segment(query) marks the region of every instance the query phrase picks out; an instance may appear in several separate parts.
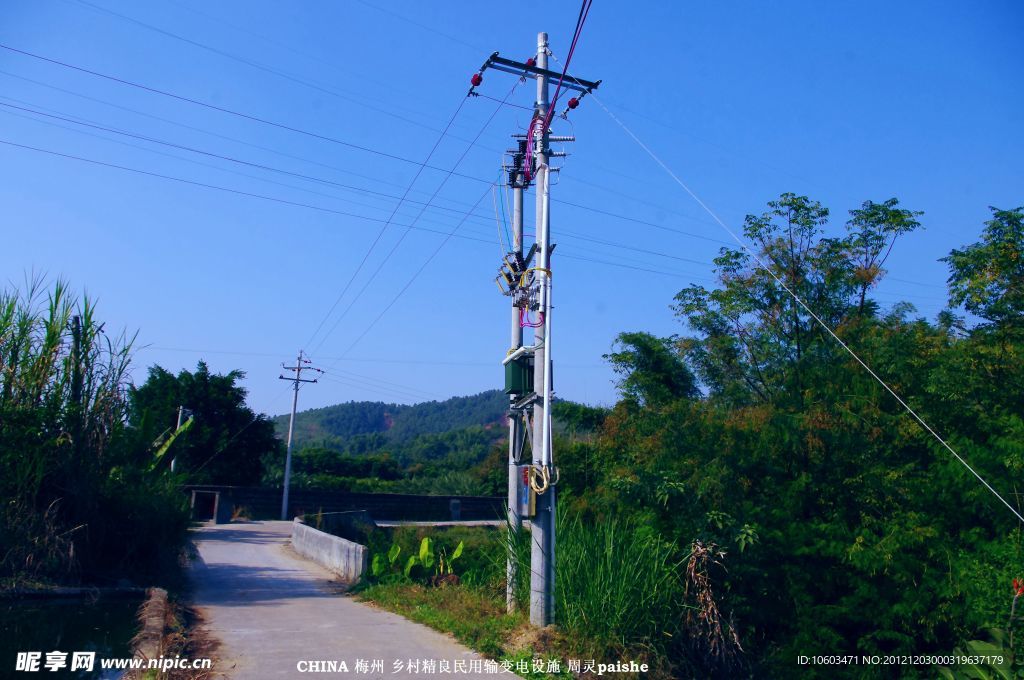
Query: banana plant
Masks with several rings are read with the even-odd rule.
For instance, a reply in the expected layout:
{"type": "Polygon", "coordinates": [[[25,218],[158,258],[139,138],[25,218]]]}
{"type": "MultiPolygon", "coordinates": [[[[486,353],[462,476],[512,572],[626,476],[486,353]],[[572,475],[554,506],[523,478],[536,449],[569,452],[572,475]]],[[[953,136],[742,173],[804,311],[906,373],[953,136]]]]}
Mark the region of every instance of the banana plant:
{"type": "Polygon", "coordinates": [[[434,566],[436,558],[435,554],[433,541],[428,537],[424,537],[421,542],[418,555],[410,556],[405,566],[404,573],[407,578],[411,576],[411,573],[414,567],[421,566],[426,570],[430,569],[434,566]]]}
{"type": "Polygon", "coordinates": [[[374,555],[371,566],[371,572],[374,577],[380,577],[393,568],[401,551],[400,547],[397,543],[392,545],[387,554],[385,564],[385,556],[381,554],[374,555]]]}
{"type": "Polygon", "coordinates": [[[464,549],[464,542],[461,541],[449,557],[443,549],[440,550],[440,555],[438,563],[438,575],[444,576],[454,574],[453,570],[452,563],[458,559],[462,554],[464,549]]]}

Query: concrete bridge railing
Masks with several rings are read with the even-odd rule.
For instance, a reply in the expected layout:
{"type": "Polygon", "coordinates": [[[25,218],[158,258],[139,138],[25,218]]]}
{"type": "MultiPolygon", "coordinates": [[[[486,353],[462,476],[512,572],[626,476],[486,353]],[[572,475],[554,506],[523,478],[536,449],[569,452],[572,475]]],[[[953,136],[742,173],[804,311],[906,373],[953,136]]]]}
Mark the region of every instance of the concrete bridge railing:
{"type": "Polygon", "coordinates": [[[340,576],[348,582],[357,582],[367,568],[368,547],[318,530],[304,523],[297,517],[293,522],[291,540],[294,550],[301,555],[310,559],[340,576]]]}

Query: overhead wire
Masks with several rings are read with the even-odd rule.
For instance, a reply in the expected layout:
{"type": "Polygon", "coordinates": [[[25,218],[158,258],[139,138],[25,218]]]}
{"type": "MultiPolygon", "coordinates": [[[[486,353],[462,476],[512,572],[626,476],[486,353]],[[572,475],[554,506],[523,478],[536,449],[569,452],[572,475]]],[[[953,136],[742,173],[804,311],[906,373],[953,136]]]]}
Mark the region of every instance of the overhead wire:
{"type": "Polygon", "coordinates": [[[764,271],[848,354],[882,387],[888,392],[917,423],[940,444],[1021,522],[1024,523],[1024,516],[1012,505],[943,438],[883,379],[780,277],[768,266],[746,242],[742,239],[656,154],[617,116],[604,105],[600,98],[592,94],[592,98],[629,138],[634,142],[728,234],[751,258],[764,271]]]}
{"type": "MultiPolygon", "coordinates": [[[[34,58],[99,77],[109,79],[113,81],[163,95],[266,124],[280,127],[303,134],[348,146],[364,151],[419,166],[419,162],[360,145],[356,145],[329,137],[290,126],[265,120],[259,117],[235,111],[178,95],[101,73],[1,44],[2,48],[34,58]]],[[[620,219],[679,234],[720,243],[726,242],[710,238],[701,234],[697,234],[627,215],[619,214],[590,206],[560,199],[552,199],[558,203],[600,214],[616,219],[620,219]]],[[[118,105],[67,90],[12,74],[5,74],[44,86],[64,91],[74,95],[88,98],[112,106],[135,112],[141,115],[150,115],[143,112],[134,111],[118,105]]],[[[490,183],[479,178],[459,173],[453,173],[457,176],[483,183],[490,183]]],[[[224,137],[192,126],[183,126],[208,134],[224,137]]],[[[276,153],[281,152],[265,147],[256,147],[276,153]]],[[[160,119],[178,125],[184,125],[167,119],[160,119]]],[[[443,168],[432,166],[426,166],[435,170],[443,170],[443,168]]],[[[240,143],[248,144],[241,140],[226,138],[240,143]]],[[[362,187],[355,190],[373,192],[362,187]]],[[[937,285],[912,282],[919,285],[937,285]]],[[[178,182],[180,178],[168,178],[178,182]]],[[[337,170],[342,170],[331,166],[325,166],[337,170]]],[[[382,181],[377,178],[371,178],[375,181],[382,181]]],[[[89,163],[89,159],[80,159],[89,163]]],[[[315,163],[309,159],[300,159],[315,163]]],[[[682,216],[688,219],[694,219],[687,216],[682,216]]],[[[214,188],[224,189],[219,187],[209,187],[214,188]]],[[[465,238],[462,234],[459,238],[465,238]]],[[[121,168],[134,171],[128,168],[121,168]]]]}
{"type": "MultiPolygon", "coordinates": [[[[268,408],[255,413],[253,418],[233,434],[219,447],[200,465],[196,468],[190,471],[194,474],[202,470],[219,455],[225,451],[240,435],[265,416],[270,409],[268,408]]],[[[292,386],[286,385],[268,404],[269,407],[276,403],[292,386]]],[[[272,417],[268,417],[266,422],[272,422],[272,417]]]]}
{"type": "Polygon", "coordinates": [[[335,372],[327,375],[333,375],[339,373],[349,378],[356,380],[362,380],[398,388],[407,392],[416,393],[435,398],[443,396],[436,393],[404,384],[364,375],[347,370],[335,369],[335,372]]]}
{"type": "MultiPolygon", "coordinates": [[[[332,88],[304,78],[294,75],[257,61],[193,39],[85,0],[65,0],[117,18],[145,29],[234,61],[319,92],[394,118],[405,123],[435,132],[439,130],[419,120],[395,113],[379,106],[363,101],[350,94],[344,94],[332,88]]],[[[423,112],[409,110],[417,116],[425,116],[423,112]]],[[[450,125],[444,128],[442,134],[449,134],[450,125]]],[[[458,136],[452,135],[456,140],[458,136]]]]}
{"type": "MultiPolygon", "coordinates": [[[[408,228],[396,241],[363,286],[338,317],[330,330],[326,333],[316,348],[320,348],[366,291],[386,264],[397,250],[409,232],[408,228]]],[[[411,224],[415,224],[426,208],[441,191],[467,156],[471,151],[476,140],[482,136],[490,124],[501,110],[500,104],[494,110],[487,119],[476,135],[443,178],[431,196],[414,219],[411,224]]],[[[472,214],[481,201],[479,199],[476,204],[466,212],[449,236],[442,240],[439,250],[472,214]]],[[[518,85],[517,80],[505,96],[506,101],[514,93],[518,85]]],[[[493,183],[487,189],[493,190],[493,183]]]]}
{"type": "MultiPolygon", "coordinates": [[[[420,166],[420,162],[395,154],[383,151],[330,136],[232,109],[146,85],[79,66],[0,43],[0,48],[18,54],[131,87],[243,119],[367,153],[413,165],[420,166]]],[[[457,176],[479,182],[491,184],[485,180],[476,177],[456,173],[457,176]]],[[[444,168],[428,165],[427,168],[444,172],[444,168]]]]}
{"type": "Polygon", "coordinates": [[[502,223],[499,216],[499,211],[497,203],[496,192],[498,185],[497,181],[491,189],[491,196],[494,209],[494,214],[497,231],[497,242],[499,249],[499,256],[503,257],[511,249],[504,244],[502,237],[502,223]]]}
{"type": "MultiPolygon", "coordinates": [[[[0,144],[62,158],[166,180],[241,196],[332,214],[380,223],[385,220],[329,208],[231,188],[168,175],[52,150],[0,139],[0,144]]],[[[620,262],[603,260],[562,252],[560,257],[625,269],[675,277],[686,276],[676,272],[669,272],[630,265],[620,262]]],[[[493,246],[493,242],[486,239],[452,232],[445,232],[420,226],[411,227],[424,232],[444,235],[447,239],[454,238],[493,246]]],[[[402,223],[397,223],[393,226],[410,226],[402,223]]]]}
{"type": "MultiPolygon", "coordinates": [[[[307,346],[312,342],[347,292],[381,239],[400,208],[419,179],[426,163],[428,163],[438,148],[446,133],[461,112],[468,98],[462,96],[455,111],[449,119],[444,129],[438,136],[426,157],[424,164],[419,167],[386,222],[376,236],[342,289],[307,341],[307,346]]],[[[424,204],[424,210],[428,204],[424,204]]],[[[317,346],[318,350],[322,342],[317,346]]]]}
{"type": "MultiPolygon", "coordinates": [[[[510,251],[513,247],[511,233],[509,227],[509,219],[508,212],[506,212],[505,193],[503,189],[504,183],[499,180],[495,183],[498,190],[498,199],[497,203],[500,208],[501,216],[501,223],[505,237],[505,241],[510,251]]],[[[499,179],[504,170],[499,169],[499,179]]]]}
{"type": "Polygon", "coordinates": [[[42,87],[133,114],[220,139],[283,157],[299,161],[363,179],[404,189],[404,184],[391,181],[385,178],[362,174],[353,170],[349,167],[344,168],[322,162],[308,157],[296,155],[282,150],[258,144],[203,128],[191,125],[95,97],[6,71],[0,69],[0,74],[42,87]]]}
{"type": "MultiPolygon", "coordinates": [[[[176,177],[60,152],[0,140],[0,142],[24,149],[154,177],[258,199],[284,203],[288,205],[381,223],[382,219],[264,195],[176,177]]],[[[283,187],[333,199],[339,197],[308,189],[222,168],[136,145],[85,132],[54,123],[39,121],[57,127],[175,159],[192,163],[283,187]]],[[[562,251],[561,257],[619,268],[672,277],[694,279],[697,275],[685,272],[664,271],[645,266],[630,265],[620,261],[603,260],[562,251]]],[[[614,242],[584,236],[568,231],[562,231],[568,236],[583,241],[588,241],[617,248],[655,255],[666,258],[695,262],[689,259],[614,242]]],[[[444,231],[396,222],[391,226],[412,228],[422,232],[445,235],[444,231]]],[[[489,240],[459,233],[453,236],[462,240],[486,244],[489,240]]],[[[905,294],[903,296],[935,301],[935,298],[905,294]]],[[[377,209],[376,207],[344,199],[349,203],[377,209]]],[[[589,249],[576,246],[576,250],[585,252],[589,249]]],[[[32,120],[24,115],[8,113],[32,120]]],[[[710,281],[699,276],[696,280],[710,281]]]]}
{"type": "MultiPolygon", "coordinates": [[[[418,366],[459,366],[494,367],[495,362],[454,362],[444,359],[420,359],[398,358],[386,356],[375,357],[363,356],[318,356],[317,359],[327,363],[334,359],[338,362],[351,362],[365,364],[402,364],[418,366]]],[[[280,357],[283,352],[259,352],[228,349],[201,349],[197,347],[168,347],[150,344],[137,347],[138,351],[150,350],[159,351],[182,352],[197,354],[225,354],[241,356],[267,356],[280,357]]]]}
{"type": "MultiPolygon", "coordinates": [[[[184,184],[295,207],[300,207],[320,212],[348,217],[383,224],[384,219],[367,216],[316,205],[257,193],[169,175],[104,161],[15,142],[10,140],[0,139],[0,144],[66,159],[176,182],[184,184]]],[[[431,233],[439,233],[451,239],[451,234],[415,225],[395,224],[394,226],[405,227],[431,233]]],[[[458,235],[454,237],[490,244],[488,240],[465,235],[458,235]]]]}
{"type": "MultiPolygon", "coordinates": [[[[363,187],[337,182],[329,179],[283,169],[267,165],[164,140],[158,138],[100,125],[88,120],[72,118],[22,106],[17,106],[0,101],[0,106],[56,120],[68,122],[73,124],[185,151],[237,164],[330,186],[379,199],[399,199],[398,207],[404,202],[420,205],[428,205],[428,203],[363,187]]],[[[429,204],[429,208],[462,215],[462,210],[429,204]]],[[[340,200],[350,200],[318,192],[309,192],[319,195],[340,200]]],[[[270,182],[277,185],[305,191],[309,190],[286,184],[270,182]]],[[[367,206],[366,204],[354,203],[375,209],[384,209],[378,206],[367,206]]],[[[24,103],[12,98],[0,96],[3,99],[24,103]]],[[[484,221],[483,216],[478,216],[479,221],[484,221]]],[[[205,166],[221,169],[217,166],[207,165],[205,166]]],[[[242,175],[254,179],[253,175],[242,175]]],[[[263,178],[256,178],[266,182],[263,178]]]]}
{"type": "MultiPolygon", "coordinates": [[[[17,113],[10,110],[0,109],[0,113],[9,116],[48,126],[53,128],[65,130],[81,135],[172,159],[269,184],[335,200],[343,201],[350,205],[365,207],[374,210],[381,210],[381,206],[364,203],[347,198],[342,198],[335,194],[329,194],[306,187],[302,187],[247,173],[158,150],[153,148],[65,125],[49,120],[42,119],[29,114],[17,113]]],[[[119,169],[135,172],[134,168],[123,167],[119,169]]],[[[85,158],[77,159],[92,163],[92,159],[85,158]]],[[[216,186],[210,186],[206,188],[221,188],[216,186]]],[[[433,224],[442,224],[433,220],[433,224]]]]}
{"type": "MultiPolygon", "coordinates": [[[[113,76],[16,48],[0,43],[0,48],[26,56],[152,93],[158,94],[237,117],[347,147],[357,150],[413,165],[419,165],[418,161],[343,140],[283,123],[268,120],[261,117],[212,104],[113,76]]],[[[602,209],[561,199],[551,198],[552,202],[573,207],[651,227],[692,237],[717,242],[724,242],[716,239],[630,216],[616,213],[602,209]]],[[[488,180],[465,174],[455,172],[455,176],[480,183],[491,184],[488,180]]],[[[428,165],[427,168],[443,172],[444,168],[428,165]]]]}
{"type": "Polygon", "coordinates": [[[320,380],[380,394],[392,395],[403,400],[416,402],[437,401],[437,395],[415,391],[410,391],[386,386],[352,377],[326,374],[320,376],[320,380]]]}
{"type": "MultiPolygon", "coordinates": [[[[412,285],[419,276],[438,254],[444,246],[455,234],[462,225],[464,218],[452,230],[431,253],[409,279],[406,283],[372,321],[364,327],[362,331],[342,354],[338,361],[343,360],[348,354],[376,325],[383,317],[397,302],[412,285]]],[[[474,208],[482,202],[490,191],[490,187],[475,201],[474,208]]]]}

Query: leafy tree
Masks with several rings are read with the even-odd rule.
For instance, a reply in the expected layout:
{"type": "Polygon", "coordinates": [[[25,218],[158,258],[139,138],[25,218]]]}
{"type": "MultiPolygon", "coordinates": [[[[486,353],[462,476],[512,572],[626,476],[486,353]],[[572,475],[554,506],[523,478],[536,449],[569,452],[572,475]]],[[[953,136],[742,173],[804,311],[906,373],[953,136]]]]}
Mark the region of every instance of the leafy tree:
{"type": "Polygon", "coordinates": [[[575,438],[578,434],[585,433],[589,434],[598,431],[608,413],[606,408],[596,407],[565,400],[556,400],[553,406],[553,417],[561,427],[565,429],[570,436],[575,438]]]}
{"type": "Polygon", "coordinates": [[[212,374],[205,362],[200,361],[194,373],[184,370],[175,375],[158,366],[151,367],[145,383],[131,389],[129,423],[140,432],[155,439],[175,425],[179,404],[192,410],[195,423],[190,432],[175,447],[176,470],[182,471],[190,483],[248,485],[257,484],[261,476],[261,458],[267,454],[276,454],[283,459],[283,445],[275,436],[273,423],[263,415],[257,415],[245,405],[246,391],[236,383],[244,377],[244,373],[236,370],[223,374],[212,374]]]}
{"type": "Polygon", "coordinates": [[[624,396],[642,405],[656,406],[680,398],[696,396],[698,392],[693,376],[674,347],[671,339],[664,339],[642,332],[620,333],[615,344],[619,350],[604,356],[610,362],[615,372],[622,376],[619,386],[624,396]]]}
{"type": "Polygon", "coordinates": [[[980,241],[962,249],[955,249],[944,260],[950,267],[949,287],[951,305],[964,307],[970,312],[995,325],[1019,329],[1024,319],[1024,206],[1009,210],[990,208],[994,217],[987,222],[980,241]]]}
{"type": "Polygon", "coordinates": [[[836,348],[808,309],[831,328],[841,328],[857,315],[874,314],[877,308],[866,295],[885,273],[882,267],[898,237],[920,227],[915,218],[920,213],[899,208],[897,198],[878,203],[868,201],[852,212],[844,237],[824,237],[830,211],[806,197],[786,193],[768,204],[769,210],[759,216],[747,215],[743,234],[756,245],[753,251],[723,248],[716,262],[721,286],[713,291],[693,284],[676,295],[674,311],[696,335],[681,342],[701,381],[716,395],[733,403],[774,402],[783,396],[793,408],[804,408],[809,364],[832,356],[836,348]]]}
{"type": "Polygon", "coordinates": [[[884,273],[883,267],[898,237],[921,227],[916,217],[924,213],[898,208],[898,199],[891,198],[881,203],[866,200],[860,208],[850,211],[851,219],[846,223],[849,234],[847,245],[854,266],[853,275],[859,297],[858,312],[862,314],[866,311],[867,294],[884,273]]]}
{"type": "MultiPolygon", "coordinates": [[[[746,231],[752,251],[724,249],[718,259],[718,286],[689,286],[676,296],[675,309],[687,332],[680,340],[645,341],[643,350],[658,358],[675,349],[674,361],[640,361],[633,346],[612,365],[628,378],[622,400],[605,418],[596,442],[561,447],[558,454],[566,500],[592,516],[633,516],[675,542],[680,554],[694,539],[724,547],[728,572],[718,575],[721,612],[731,611],[757,676],[794,677],[793,656],[816,649],[836,653],[906,653],[949,650],[988,627],[1006,625],[1006,589],[1019,570],[1022,548],[1012,516],[955,459],[907,416],[903,408],[832,339],[787,288],[842,337],[988,480],[1003,492],[1013,492],[1024,465],[1024,367],[1015,289],[1020,235],[1020,211],[997,212],[980,242],[948,257],[954,304],[969,301],[985,322],[971,329],[948,311],[934,324],[916,316],[905,302],[885,310],[870,296],[899,237],[920,227],[918,213],[902,208],[895,199],[861,204],[838,236],[827,233],[828,210],[808,198],[784,193],[763,215],[747,217],[746,231]],[[669,397],[658,387],[686,377],[691,367],[705,390],[703,398],[669,397]]],[[[854,675],[879,678],[881,669],[859,668],[854,675]]],[[[909,677],[928,677],[935,672],[910,670],[909,677]]]]}

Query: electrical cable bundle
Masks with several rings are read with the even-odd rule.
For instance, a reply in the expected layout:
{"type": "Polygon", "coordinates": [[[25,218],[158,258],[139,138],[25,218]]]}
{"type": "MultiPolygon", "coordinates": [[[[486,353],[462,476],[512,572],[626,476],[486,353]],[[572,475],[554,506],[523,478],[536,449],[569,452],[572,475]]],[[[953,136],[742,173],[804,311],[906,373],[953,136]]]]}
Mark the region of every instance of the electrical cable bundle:
{"type": "MultiPolygon", "coordinates": [[[[544,117],[540,130],[542,135],[547,131],[555,109],[563,82],[567,72],[576,46],[593,0],[583,0],[574,35],[568,51],[563,69],[550,102],[548,110],[544,117]]],[[[526,181],[530,181],[532,177],[533,153],[532,145],[527,143],[523,171],[526,181]]],[[[535,115],[531,122],[527,132],[527,140],[532,140],[539,118],[535,115]]]]}

